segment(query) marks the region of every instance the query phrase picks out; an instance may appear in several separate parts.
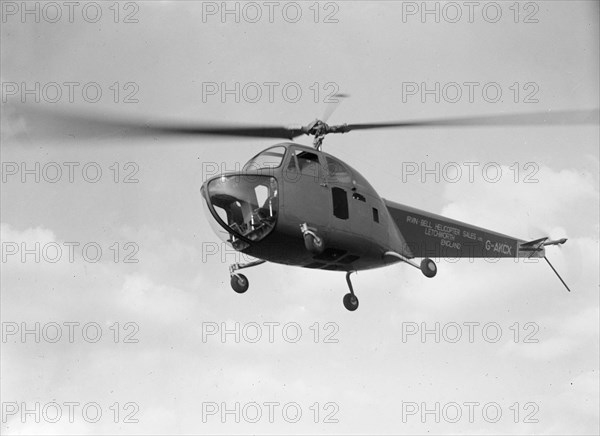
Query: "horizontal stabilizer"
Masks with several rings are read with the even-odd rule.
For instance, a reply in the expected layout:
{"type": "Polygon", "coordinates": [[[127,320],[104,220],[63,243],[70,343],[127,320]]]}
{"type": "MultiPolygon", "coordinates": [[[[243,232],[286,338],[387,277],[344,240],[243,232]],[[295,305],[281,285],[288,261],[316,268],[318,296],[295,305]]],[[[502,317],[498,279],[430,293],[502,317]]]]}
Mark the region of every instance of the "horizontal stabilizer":
{"type": "Polygon", "coordinates": [[[543,246],[545,241],[549,238],[547,237],[542,237],[544,238],[537,239],[532,241],[526,242],[520,244],[521,248],[527,248],[531,247],[532,248],[540,246],[543,246]]]}
{"type": "Polygon", "coordinates": [[[548,241],[544,242],[543,246],[554,245],[561,245],[567,242],[567,238],[561,238],[563,239],[548,241]]]}

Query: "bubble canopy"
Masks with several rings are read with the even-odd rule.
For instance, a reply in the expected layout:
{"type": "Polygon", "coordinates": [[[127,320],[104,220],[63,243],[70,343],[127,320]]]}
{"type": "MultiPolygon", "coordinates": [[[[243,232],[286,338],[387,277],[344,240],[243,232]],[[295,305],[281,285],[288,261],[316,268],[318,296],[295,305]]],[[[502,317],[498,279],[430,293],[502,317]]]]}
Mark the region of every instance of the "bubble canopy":
{"type": "Polygon", "coordinates": [[[250,243],[260,241],[274,229],[277,221],[278,209],[278,184],[275,177],[252,174],[234,174],[232,175],[222,175],[207,182],[204,194],[209,211],[218,224],[226,230],[230,236],[229,242],[238,250],[244,249],[250,243]]]}

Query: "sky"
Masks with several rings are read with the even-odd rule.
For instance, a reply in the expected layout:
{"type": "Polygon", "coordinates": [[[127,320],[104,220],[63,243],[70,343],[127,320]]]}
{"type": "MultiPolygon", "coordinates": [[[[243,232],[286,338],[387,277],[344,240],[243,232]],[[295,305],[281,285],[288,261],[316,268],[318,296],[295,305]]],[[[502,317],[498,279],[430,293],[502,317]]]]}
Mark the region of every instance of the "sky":
{"type": "Polygon", "coordinates": [[[224,16],[222,2],[80,2],[76,4],[1,1],[2,160],[1,207],[1,430],[3,434],[599,434],[599,125],[383,130],[329,136],[323,148],[362,173],[382,197],[527,240],[546,236],[569,239],[564,246],[547,248],[547,256],[571,288],[569,294],[544,262],[441,259],[435,279],[428,279],[406,264],[357,273],[352,279],[361,307],[351,314],[341,304],[347,289],[343,274],[267,264],[244,271],[251,288],[240,296],[229,287],[228,264],[248,260],[220,243],[203,211],[200,185],[220,170],[234,170],[277,139],[131,137],[121,130],[83,136],[86,126],[66,126],[21,115],[21,106],[102,116],[244,124],[303,125],[324,114],[331,94],[349,93],[329,119],[331,124],[599,108],[599,9],[597,1],[475,2],[470,16],[466,2],[229,2],[224,16]]]}

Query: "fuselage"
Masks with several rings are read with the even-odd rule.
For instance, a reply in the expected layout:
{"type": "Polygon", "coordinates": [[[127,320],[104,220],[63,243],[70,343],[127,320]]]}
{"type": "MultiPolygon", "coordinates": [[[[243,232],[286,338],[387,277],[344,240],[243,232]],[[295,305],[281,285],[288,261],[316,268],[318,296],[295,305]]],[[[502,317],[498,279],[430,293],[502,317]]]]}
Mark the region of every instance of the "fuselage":
{"type": "Polygon", "coordinates": [[[309,147],[291,143],[281,143],[268,148],[251,159],[240,172],[223,174],[207,180],[202,187],[202,195],[209,212],[220,228],[218,233],[238,251],[263,260],[282,264],[336,271],[356,271],[384,266],[399,261],[383,254],[389,251],[401,252],[405,244],[382,199],[362,175],[336,157],[309,147]],[[313,253],[306,249],[301,227],[303,223],[323,239],[325,247],[321,253],[313,253]]]}

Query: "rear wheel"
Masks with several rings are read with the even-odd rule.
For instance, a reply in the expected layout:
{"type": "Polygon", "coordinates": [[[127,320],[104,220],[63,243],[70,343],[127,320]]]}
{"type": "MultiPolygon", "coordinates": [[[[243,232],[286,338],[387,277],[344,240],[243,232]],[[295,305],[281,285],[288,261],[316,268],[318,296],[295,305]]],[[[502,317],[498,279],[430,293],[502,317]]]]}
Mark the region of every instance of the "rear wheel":
{"type": "Polygon", "coordinates": [[[421,262],[420,268],[423,274],[427,277],[431,278],[435,276],[437,272],[437,267],[434,261],[428,258],[424,258],[421,262]]]}

